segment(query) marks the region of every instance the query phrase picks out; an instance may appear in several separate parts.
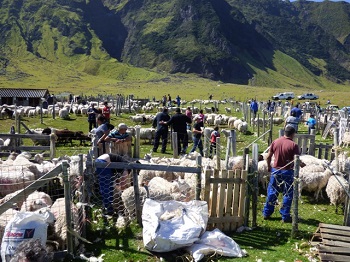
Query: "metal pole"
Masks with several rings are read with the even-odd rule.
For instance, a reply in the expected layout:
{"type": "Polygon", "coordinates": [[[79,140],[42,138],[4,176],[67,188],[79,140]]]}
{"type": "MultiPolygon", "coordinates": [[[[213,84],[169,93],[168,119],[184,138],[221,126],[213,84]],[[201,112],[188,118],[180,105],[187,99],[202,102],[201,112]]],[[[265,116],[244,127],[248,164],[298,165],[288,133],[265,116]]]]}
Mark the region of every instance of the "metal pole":
{"type": "Polygon", "coordinates": [[[298,229],[298,211],[299,191],[299,180],[300,160],[300,156],[296,154],[295,159],[294,176],[293,199],[293,204],[294,202],[293,208],[292,221],[292,225],[291,238],[296,238],[297,233],[298,229]]]}
{"type": "Polygon", "coordinates": [[[140,195],[139,189],[138,176],[138,170],[134,169],[133,168],[132,174],[133,172],[133,184],[134,188],[135,204],[135,208],[137,221],[140,226],[142,226],[141,208],[140,195]]]}
{"type": "Polygon", "coordinates": [[[178,146],[177,139],[178,141],[177,136],[177,132],[173,132],[172,135],[172,139],[173,153],[173,157],[176,158],[178,157],[178,146]]]}
{"type": "Polygon", "coordinates": [[[236,131],[234,130],[230,130],[230,136],[231,142],[230,142],[231,144],[232,156],[236,156],[237,151],[236,150],[236,131]]]}

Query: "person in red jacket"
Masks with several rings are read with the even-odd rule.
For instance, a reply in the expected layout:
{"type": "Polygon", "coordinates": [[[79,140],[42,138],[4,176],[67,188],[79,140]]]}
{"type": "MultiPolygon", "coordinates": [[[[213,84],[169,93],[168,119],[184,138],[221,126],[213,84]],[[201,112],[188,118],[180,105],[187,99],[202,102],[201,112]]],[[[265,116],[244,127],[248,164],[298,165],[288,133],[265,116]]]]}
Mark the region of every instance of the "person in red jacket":
{"type": "Polygon", "coordinates": [[[104,108],[102,110],[102,114],[105,118],[107,123],[110,123],[110,107],[108,106],[108,102],[106,102],[108,101],[104,102],[104,108]]]}

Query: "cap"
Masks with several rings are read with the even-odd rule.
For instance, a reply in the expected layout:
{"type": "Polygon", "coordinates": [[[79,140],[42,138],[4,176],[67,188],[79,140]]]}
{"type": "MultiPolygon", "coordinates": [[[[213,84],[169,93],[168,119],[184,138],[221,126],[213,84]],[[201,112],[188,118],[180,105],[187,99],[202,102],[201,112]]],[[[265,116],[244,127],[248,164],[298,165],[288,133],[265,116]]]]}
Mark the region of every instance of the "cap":
{"type": "Polygon", "coordinates": [[[118,125],[118,129],[128,129],[127,125],[125,123],[121,123],[118,125]]]}

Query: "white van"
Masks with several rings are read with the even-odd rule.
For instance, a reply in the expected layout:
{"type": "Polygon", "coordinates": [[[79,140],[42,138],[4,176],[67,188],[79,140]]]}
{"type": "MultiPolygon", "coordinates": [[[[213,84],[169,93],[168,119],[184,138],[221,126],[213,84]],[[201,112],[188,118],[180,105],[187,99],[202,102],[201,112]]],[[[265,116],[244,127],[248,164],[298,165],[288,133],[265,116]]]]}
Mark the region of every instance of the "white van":
{"type": "Polygon", "coordinates": [[[284,100],[282,99],[290,100],[295,98],[295,96],[293,92],[283,92],[285,93],[281,93],[274,95],[276,96],[272,96],[272,99],[275,100],[284,100]]]}

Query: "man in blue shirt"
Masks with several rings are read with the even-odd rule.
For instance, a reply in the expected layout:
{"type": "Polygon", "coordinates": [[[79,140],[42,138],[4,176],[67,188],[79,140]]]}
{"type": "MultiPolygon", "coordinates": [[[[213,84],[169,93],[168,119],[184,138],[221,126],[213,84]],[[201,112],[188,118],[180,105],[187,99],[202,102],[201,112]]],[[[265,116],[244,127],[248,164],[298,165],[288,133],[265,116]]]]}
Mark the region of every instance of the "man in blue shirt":
{"type": "Polygon", "coordinates": [[[294,112],[295,112],[295,117],[299,118],[300,120],[302,113],[302,111],[299,107],[299,103],[297,103],[295,107],[292,108],[291,113],[294,112]]]}
{"type": "Polygon", "coordinates": [[[255,99],[251,102],[250,107],[250,108],[253,113],[253,118],[256,118],[257,110],[258,112],[258,104],[255,99]]]}

